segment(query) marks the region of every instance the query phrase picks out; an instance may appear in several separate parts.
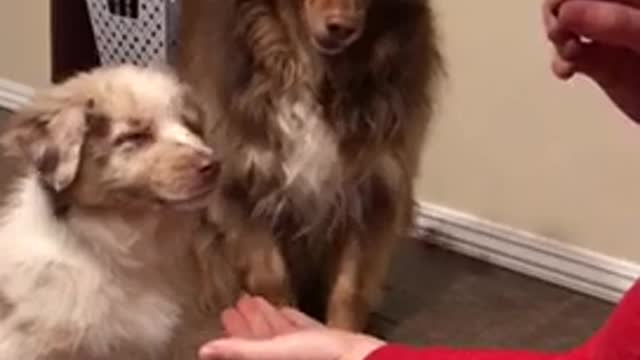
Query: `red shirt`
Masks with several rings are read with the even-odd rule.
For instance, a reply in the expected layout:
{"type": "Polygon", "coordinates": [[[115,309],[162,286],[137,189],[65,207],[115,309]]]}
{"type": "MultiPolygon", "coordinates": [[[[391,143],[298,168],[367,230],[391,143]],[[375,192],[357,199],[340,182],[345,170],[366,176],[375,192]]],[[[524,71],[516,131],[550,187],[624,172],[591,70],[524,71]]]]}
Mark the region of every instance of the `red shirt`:
{"type": "Polygon", "coordinates": [[[430,348],[420,349],[397,345],[388,345],[380,348],[369,355],[365,360],[556,360],[565,359],[578,360],[582,357],[575,357],[579,354],[550,354],[513,351],[466,350],[456,350],[444,348],[430,348]]]}

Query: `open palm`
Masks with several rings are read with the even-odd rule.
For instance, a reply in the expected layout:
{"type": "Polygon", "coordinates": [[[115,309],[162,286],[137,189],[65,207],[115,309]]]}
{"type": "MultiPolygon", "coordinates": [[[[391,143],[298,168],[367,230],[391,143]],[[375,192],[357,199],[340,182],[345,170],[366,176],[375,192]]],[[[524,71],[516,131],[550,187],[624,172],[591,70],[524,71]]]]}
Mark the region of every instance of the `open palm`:
{"type": "Polygon", "coordinates": [[[201,349],[200,356],[201,360],[361,360],[376,349],[385,344],[381,341],[365,335],[349,333],[330,329],[296,310],[288,308],[277,308],[260,297],[243,297],[235,306],[223,312],[221,320],[229,338],[212,341],[201,349]]]}

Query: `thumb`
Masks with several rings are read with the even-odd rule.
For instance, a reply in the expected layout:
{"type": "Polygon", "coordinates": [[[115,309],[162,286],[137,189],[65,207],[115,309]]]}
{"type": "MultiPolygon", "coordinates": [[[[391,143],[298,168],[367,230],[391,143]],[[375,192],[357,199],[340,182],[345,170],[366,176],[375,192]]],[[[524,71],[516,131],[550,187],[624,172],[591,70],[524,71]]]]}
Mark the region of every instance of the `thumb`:
{"type": "Polygon", "coordinates": [[[334,353],[340,351],[341,343],[332,337],[331,333],[312,331],[279,336],[271,339],[256,340],[242,339],[237,338],[214,341],[202,347],[200,353],[200,360],[297,360],[301,359],[312,360],[331,360],[336,357],[334,353]]]}
{"type": "Polygon", "coordinates": [[[274,346],[274,340],[259,340],[237,339],[225,339],[212,342],[202,347],[199,352],[200,360],[279,360],[281,357],[280,345],[274,346]]]}
{"type": "Polygon", "coordinates": [[[560,6],[558,14],[558,27],[573,33],[607,45],[628,48],[640,53],[640,10],[637,3],[633,5],[626,1],[617,2],[599,1],[570,1],[565,2],[560,6]]]}

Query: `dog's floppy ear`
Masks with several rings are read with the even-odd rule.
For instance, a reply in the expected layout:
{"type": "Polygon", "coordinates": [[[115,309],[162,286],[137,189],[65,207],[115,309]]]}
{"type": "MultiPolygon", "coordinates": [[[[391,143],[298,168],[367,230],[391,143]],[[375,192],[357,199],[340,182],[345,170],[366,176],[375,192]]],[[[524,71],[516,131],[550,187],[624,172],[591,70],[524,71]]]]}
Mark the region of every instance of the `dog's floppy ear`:
{"type": "Polygon", "coordinates": [[[31,167],[35,168],[42,178],[54,191],[58,192],[68,187],[76,177],[79,168],[82,148],[87,128],[85,116],[85,110],[83,106],[69,106],[53,110],[33,108],[24,110],[12,116],[9,120],[9,125],[0,138],[0,144],[11,154],[25,159],[31,167]]]}

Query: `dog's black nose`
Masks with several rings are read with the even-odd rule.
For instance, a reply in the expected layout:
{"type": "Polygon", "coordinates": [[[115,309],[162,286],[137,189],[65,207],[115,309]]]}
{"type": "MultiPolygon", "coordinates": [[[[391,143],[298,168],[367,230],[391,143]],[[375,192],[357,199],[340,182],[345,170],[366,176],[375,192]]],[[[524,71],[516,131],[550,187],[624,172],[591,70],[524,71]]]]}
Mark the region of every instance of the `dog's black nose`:
{"type": "Polygon", "coordinates": [[[335,41],[340,41],[340,42],[348,40],[357,32],[357,28],[354,22],[342,17],[332,17],[327,20],[326,26],[328,35],[335,41]]]}

